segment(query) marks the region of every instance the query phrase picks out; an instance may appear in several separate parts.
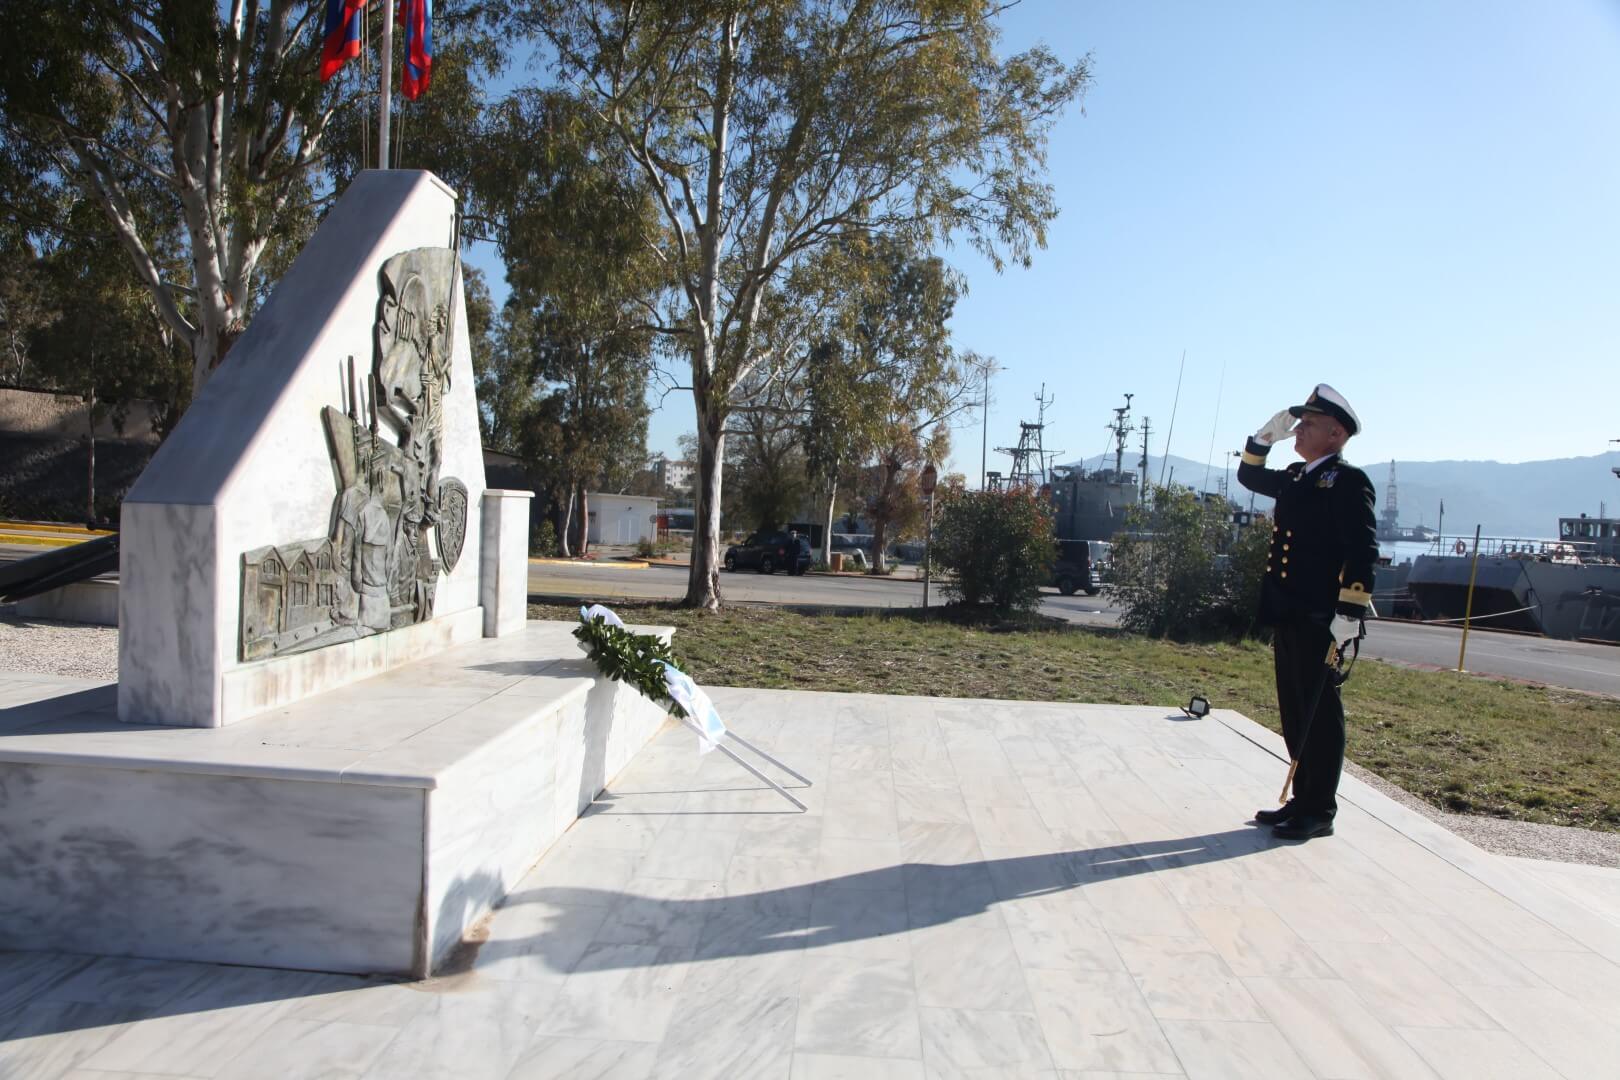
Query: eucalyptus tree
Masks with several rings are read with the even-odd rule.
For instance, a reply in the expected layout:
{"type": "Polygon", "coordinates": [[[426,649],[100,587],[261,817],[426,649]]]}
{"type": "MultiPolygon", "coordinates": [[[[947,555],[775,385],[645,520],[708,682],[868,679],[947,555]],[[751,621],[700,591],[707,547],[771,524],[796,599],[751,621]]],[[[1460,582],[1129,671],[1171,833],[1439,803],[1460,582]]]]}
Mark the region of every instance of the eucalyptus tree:
{"type": "Polygon", "coordinates": [[[917,484],[923,464],[946,457],[950,423],[978,403],[971,395],[981,361],[973,354],[960,352],[951,344],[948,323],[966,283],[938,257],[927,255],[895,236],[851,237],[824,249],[815,261],[815,283],[831,300],[807,379],[809,407],[804,428],[808,463],[828,494],[827,517],[830,521],[838,477],[852,465],[862,466],[863,497],[874,526],[875,570],[884,570],[886,544],[891,528],[910,526],[919,506],[917,484]]]}
{"type": "Polygon", "coordinates": [[[623,489],[645,463],[648,382],[653,360],[653,338],[646,315],[667,280],[665,269],[642,238],[661,227],[650,194],[638,176],[603,160],[597,127],[575,95],[556,90],[519,90],[492,108],[471,176],[490,230],[499,238],[512,291],[502,319],[499,379],[485,381],[490,422],[553,478],[561,519],[558,531],[565,555],[574,549],[575,522],[580,551],[585,547],[588,486],[623,489]]]}
{"type": "MultiPolygon", "coordinates": [[[[354,62],[328,84],[318,79],[324,1],[306,0],[0,0],[4,55],[0,57],[0,155],[25,161],[35,187],[60,206],[83,198],[98,208],[168,332],[190,353],[192,388],[200,387],[244,328],[265,285],[263,261],[290,261],[334,193],[327,138],[335,117],[372,108],[354,62]],[[180,273],[173,273],[164,252],[182,252],[180,273]]],[[[436,13],[435,34],[453,48],[459,34],[480,32],[490,19],[479,3],[451,0],[436,13]]],[[[369,20],[380,22],[380,6],[372,4],[369,20]]],[[[34,226],[49,231],[55,223],[38,219],[34,226]]]]}
{"type": "Polygon", "coordinates": [[[1063,108],[1080,95],[1090,75],[1085,61],[1066,66],[1042,46],[1008,58],[998,57],[995,0],[535,0],[519,6],[523,23],[541,38],[564,83],[579,90],[616,142],[615,153],[646,177],[666,226],[644,239],[669,269],[673,285],[652,326],[675,343],[689,367],[699,446],[696,529],[686,603],[717,607],[721,472],[734,395],[760,360],[755,334],[766,293],[794,264],[828,242],[850,234],[896,233],[922,244],[961,234],[999,267],[1007,260],[1026,265],[1058,209],[1043,178],[1046,135],[1063,108]]]}

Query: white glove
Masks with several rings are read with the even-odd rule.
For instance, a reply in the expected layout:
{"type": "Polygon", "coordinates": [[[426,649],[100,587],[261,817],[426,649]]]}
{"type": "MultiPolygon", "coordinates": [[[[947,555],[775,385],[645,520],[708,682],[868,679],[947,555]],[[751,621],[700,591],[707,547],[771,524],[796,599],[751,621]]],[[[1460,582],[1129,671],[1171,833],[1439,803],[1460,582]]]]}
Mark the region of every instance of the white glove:
{"type": "Polygon", "coordinates": [[[1275,415],[1255,433],[1254,440],[1268,446],[1293,436],[1296,419],[1286,408],[1275,415]]]}
{"type": "Polygon", "coordinates": [[[1362,634],[1365,620],[1339,614],[1333,618],[1331,629],[1335,644],[1341,644],[1362,634]]]}

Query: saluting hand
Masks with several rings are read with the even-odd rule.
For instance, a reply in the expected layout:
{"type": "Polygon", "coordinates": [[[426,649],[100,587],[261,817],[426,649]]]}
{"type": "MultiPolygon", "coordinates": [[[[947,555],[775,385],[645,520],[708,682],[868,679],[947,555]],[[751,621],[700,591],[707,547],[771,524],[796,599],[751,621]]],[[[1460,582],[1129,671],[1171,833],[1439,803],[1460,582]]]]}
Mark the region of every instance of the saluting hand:
{"type": "Polygon", "coordinates": [[[1296,419],[1289,410],[1285,409],[1276,414],[1253,435],[1256,441],[1269,446],[1292,437],[1295,433],[1294,428],[1296,419]]]}

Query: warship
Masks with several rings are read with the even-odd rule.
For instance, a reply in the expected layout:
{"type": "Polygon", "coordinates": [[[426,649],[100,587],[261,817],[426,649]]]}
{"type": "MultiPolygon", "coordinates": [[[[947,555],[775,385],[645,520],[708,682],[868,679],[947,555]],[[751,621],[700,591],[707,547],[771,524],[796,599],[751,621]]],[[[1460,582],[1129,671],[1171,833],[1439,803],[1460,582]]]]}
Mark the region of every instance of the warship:
{"type": "Polygon", "coordinates": [[[1051,504],[1059,550],[1052,581],[1065,596],[1080,590],[1094,596],[1101,590],[1111,538],[1124,527],[1126,511],[1141,501],[1137,472],[1123,470],[1126,438],[1134,429],[1129,420],[1131,394],[1125,395],[1125,405],[1114,409],[1114,420],[1108,427],[1115,444],[1114,466],[1088,470],[1082,464],[1058,465],[1050,462],[1058,453],[1043,449],[1044,411],[1052,402],[1043,388],[1037,399],[1040,407],[1037,422],[1021,422],[1018,446],[996,448],[1013,459],[1009,473],[987,472],[986,483],[990,490],[1024,487],[1042,492],[1051,504]]]}
{"type": "MultiPolygon", "coordinates": [[[[1530,540],[1501,537],[1480,538],[1476,574],[1472,538],[1436,538],[1434,552],[1416,557],[1404,584],[1423,620],[1462,620],[1466,613],[1477,626],[1538,634],[1555,638],[1620,644],[1620,517],[1582,515],[1558,518],[1556,538],[1530,540]],[[1468,613],[1468,592],[1473,579],[1472,610],[1468,613]]],[[[1620,467],[1612,470],[1620,479],[1620,467]]]]}

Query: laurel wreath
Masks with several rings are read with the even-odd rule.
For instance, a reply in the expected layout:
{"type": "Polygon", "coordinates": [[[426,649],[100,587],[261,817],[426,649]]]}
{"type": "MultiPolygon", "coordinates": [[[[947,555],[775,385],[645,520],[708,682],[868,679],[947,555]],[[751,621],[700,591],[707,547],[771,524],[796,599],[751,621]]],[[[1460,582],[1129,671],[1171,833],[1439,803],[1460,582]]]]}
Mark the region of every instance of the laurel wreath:
{"type": "Polygon", "coordinates": [[[625,682],[678,718],[688,715],[668,694],[663,663],[682,671],[674,656],[670,643],[655,634],[640,634],[611,625],[598,615],[574,628],[573,635],[585,647],[588,657],[602,674],[615,681],[625,682]]]}

